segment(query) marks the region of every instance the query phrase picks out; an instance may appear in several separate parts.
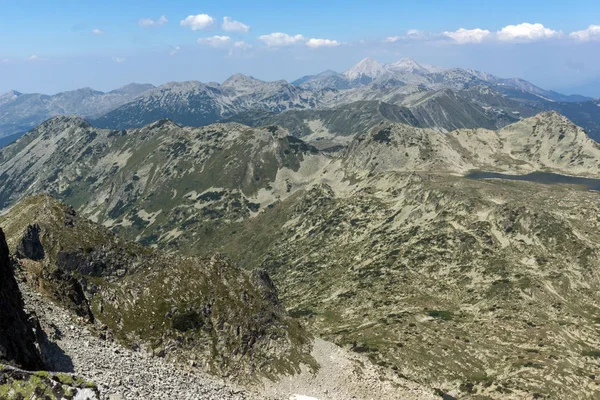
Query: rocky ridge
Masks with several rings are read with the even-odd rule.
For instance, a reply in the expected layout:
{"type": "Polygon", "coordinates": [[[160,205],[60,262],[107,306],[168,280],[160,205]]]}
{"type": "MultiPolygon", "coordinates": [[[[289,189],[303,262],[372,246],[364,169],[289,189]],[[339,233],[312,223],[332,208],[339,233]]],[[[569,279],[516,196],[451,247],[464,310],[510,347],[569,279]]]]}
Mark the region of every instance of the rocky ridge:
{"type": "Polygon", "coordinates": [[[13,90],[0,96],[0,138],[27,131],[47,119],[57,115],[70,115],[74,114],[84,117],[97,117],[121,105],[129,102],[146,91],[152,89],[153,85],[141,84],[130,84],[119,89],[106,93],[87,88],[58,93],[54,95],[35,94],[25,94],[13,90]]]}
{"type": "Polygon", "coordinates": [[[4,232],[0,228],[0,319],[3,323],[0,327],[0,382],[0,398],[7,399],[41,398],[51,400],[65,399],[96,400],[100,397],[96,384],[83,380],[77,376],[65,373],[51,373],[44,370],[51,368],[52,362],[46,351],[49,343],[36,314],[26,307],[21,290],[16,280],[14,267],[18,262],[10,258],[4,232]]]}
{"type": "MultiPolygon", "coordinates": [[[[250,128],[237,124],[218,124],[203,128],[185,128],[167,120],[130,131],[98,130],[81,120],[55,118],[0,153],[5,204],[13,204],[22,197],[42,190],[63,198],[82,214],[90,216],[121,235],[161,249],[191,255],[209,255],[219,250],[246,268],[268,271],[290,316],[302,320],[312,332],[366,358],[381,375],[433,387],[438,394],[463,398],[594,398],[598,395],[597,372],[597,274],[594,268],[599,253],[597,194],[573,185],[547,185],[531,182],[467,179],[463,175],[474,169],[520,174],[537,170],[599,178],[600,150],[582,129],[558,114],[549,111],[498,130],[463,129],[447,133],[382,120],[350,138],[350,144],[334,154],[323,153],[279,127],[250,128]],[[58,164],[67,155],[78,162],[58,164]]],[[[29,224],[37,222],[43,232],[44,222],[27,220],[9,238],[15,247],[29,224]]],[[[123,277],[110,275],[117,283],[122,278],[130,290],[140,289],[123,277]]],[[[27,214],[16,205],[7,215],[27,214]]],[[[260,298],[272,298],[269,289],[260,298]]],[[[64,210],[58,220],[64,225],[64,210]]]]}
{"type": "Polygon", "coordinates": [[[70,209],[44,195],[24,200],[0,220],[9,236],[9,244],[19,248],[34,226],[39,233],[38,245],[44,249],[44,259],[22,258],[21,263],[30,286],[85,321],[101,320],[102,336],[113,336],[128,346],[137,347],[185,363],[192,363],[209,372],[230,375],[243,381],[258,376],[269,376],[294,371],[300,364],[313,362],[307,352],[311,339],[303,329],[286,315],[279,302],[276,289],[266,273],[258,271],[247,274],[219,255],[203,259],[187,258],[168,255],[123,241],[113,234],[89,221],[80,218],[70,209]]]}

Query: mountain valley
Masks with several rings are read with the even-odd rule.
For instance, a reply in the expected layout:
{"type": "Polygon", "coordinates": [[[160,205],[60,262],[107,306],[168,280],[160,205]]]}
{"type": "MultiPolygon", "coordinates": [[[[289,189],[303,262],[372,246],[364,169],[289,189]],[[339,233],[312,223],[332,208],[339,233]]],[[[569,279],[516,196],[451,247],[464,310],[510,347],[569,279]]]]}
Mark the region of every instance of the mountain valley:
{"type": "MultiPolygon", "coordinates": [[[[597,287],[600,282],[595,266],[600,253],[597,194],[575,185],[465,178],[474,170],[519,174],[541,171],[592,178],[600,178],[600,146],[581,128],[556,112],[545,112],[496,129],[458,129],[446,133],[426,126],[410,109],[374,101],[363,101],[328,110],[292,110],[277,114],[249,112],[245,121],[256,128],[232,122],[190,128],[165,119],[140,128],[124,130],[98,129],[79,117],[54,117],[0,151],[0,207],[6,210],[0,221],[12,249],[29,231],[38,232],[46,261],[22,260],[28,283],[46,288],[45,296],[81,318],[99,320],[119,342],[185,364],[213,359],[200,369],[242,380],[247,375],[284,381],[319,369],[325,359],[316,357],[317,337],[332,342],[371,365],[384,381],[415,393],[463,398],[593,398],[597,396],[597,287]],[[246,360],[247,340],[234,339],[237,325],[250,334],[254,357],[246,360]],[[78,282],[88,304],[69,301],[78,282]],[[224,291],[213,293],[201,283],[224,280],[224,291]],[[185,333],[166,327],[182,314],[185,333]],[[198,306],[212,304],[214,317],[206,317],[198,306]],[[256,302],[240,303],[236,296],[242,291],[256,302]],[[207,327],[212,328],[213,347],[205,346],[207,327]],[[149,330],[135,323],[139,317],[150,323],[149,330]],[[240,356],[237,362],[227,361],[231,354],[240,356]],[[43,192],[71,206],[62,206],[43,192]],[[57,275],[71,284],[56,283],[57,275]]],[[[318,398],[330,398],[321,390],[318,398]]]]}

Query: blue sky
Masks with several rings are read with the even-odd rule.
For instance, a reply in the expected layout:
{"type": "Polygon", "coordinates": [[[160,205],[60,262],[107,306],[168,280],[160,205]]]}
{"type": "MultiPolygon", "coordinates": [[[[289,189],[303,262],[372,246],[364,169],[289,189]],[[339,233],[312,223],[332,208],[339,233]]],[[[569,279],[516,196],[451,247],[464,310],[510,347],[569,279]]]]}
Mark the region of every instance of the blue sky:
{"type": "Polygon", "coordinates": [[[222,81],[234,72],[241,72],[263,79],[293,79],[327,69],[343,71],[367,55],[387,63],[406,56],[426,63],[479,69],[502,76],[520,76],[546,88],[582,92],[600,97],[600,12],[598,1],[513,1],[457,0],[435,1],[320,1],[308,0],[292,2],[261,0],[249,1],[145,1],[29,0],[14,1],[0,0],[0,93],[14,88],[19,91],[52,93],[88,86],[101,90],[109,90],[133,81],[159,84],[174,80],[222,81]]]}

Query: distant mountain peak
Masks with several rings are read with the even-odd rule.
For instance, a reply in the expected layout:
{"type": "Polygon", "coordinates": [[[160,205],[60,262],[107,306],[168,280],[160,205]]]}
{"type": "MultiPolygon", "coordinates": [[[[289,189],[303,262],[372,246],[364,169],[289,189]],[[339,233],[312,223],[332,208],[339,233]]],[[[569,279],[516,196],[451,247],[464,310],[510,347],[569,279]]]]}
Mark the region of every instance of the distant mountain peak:
{"type": "Polygon", "coordinates": [[[14,90],[10,90],[1,96],[1,97],[8,96],[18,96],[22,95],[22,93],[18,91],[14,90]]]}
{"type": "Polygon", "coordinates": [[[120,94],[137,95],[152,89],[156,87],[151,84],[130,83],[117,89],[110,92],[110,93],[115,94],[120,94]]]}
{"type": "Polygon", "coordinates": [[[221,86],[226,87],[236,87],[241,85],[246,86],[250,85],[253,86],[259,85],[264,83],[264,82],[251,76],[248,76],[240,73],[236,73],[223,82],[221,86]]]}
{"type": "Polygon", "coordinates": [[[338,74],[338,73],[332,70],[326,70],[314,76],[320,77],[337,76],[338,74]]]}
{"type": "Polygon", "coordinates": [[[22,95],[23,94],[15,90],[10,90],[10,91],[4,94],[0,95],[0,106],[1,106],[14,100],[22,95]]]}
{"type": "Polygon", "coordinates": [[[372,58],[367,57],[345,72],[343,74],[347,79],[352,80],[360,80],[364,77],[368,78],[373,79],[382,75],[387,72],[385,66],[372,58]]]}
{"type": "Polygon", "coordinates": [[[85,119],[75,115],[59,115],[49,119],[41,124],[39,126],[37,129],[51,128],[59,124],[69,126],[75,126],[85,128],[91,127],[91,124],[85,119]]]}
{"type": "Polygon", "coordinates": [[[153,129],[161,128],[166,126],[167,127],[177,127],[181,128],[181,125],[175,123],[172,119],[168,118],[164,118],[145,126],[144,128],[153,129]]]}
{"type": "Polygon", "coordinates": [[[418,63],[412,58],[403,58],[398,61],[394,63],[389,66],[393,70],[406,73],[427,74],[430,72],[418,63]]]}

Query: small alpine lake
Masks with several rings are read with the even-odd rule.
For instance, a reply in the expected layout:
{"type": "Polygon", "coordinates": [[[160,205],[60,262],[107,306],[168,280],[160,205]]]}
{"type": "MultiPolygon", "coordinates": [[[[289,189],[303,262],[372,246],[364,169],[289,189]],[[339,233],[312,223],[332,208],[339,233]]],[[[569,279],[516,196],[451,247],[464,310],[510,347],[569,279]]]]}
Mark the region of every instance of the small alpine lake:
{"type": "Polygon", "coordinates": [[[546,172],[534,172],[522,175],[513,175],[494,172],[478,171],[473,171],[464,176],[467,178],[472,179],[502,179],[522,181],[528,181],[546,184],[565,184],[582,185],[593,191],[600,191],[600,179],[591,178],[577,177],[546,172]]]}

